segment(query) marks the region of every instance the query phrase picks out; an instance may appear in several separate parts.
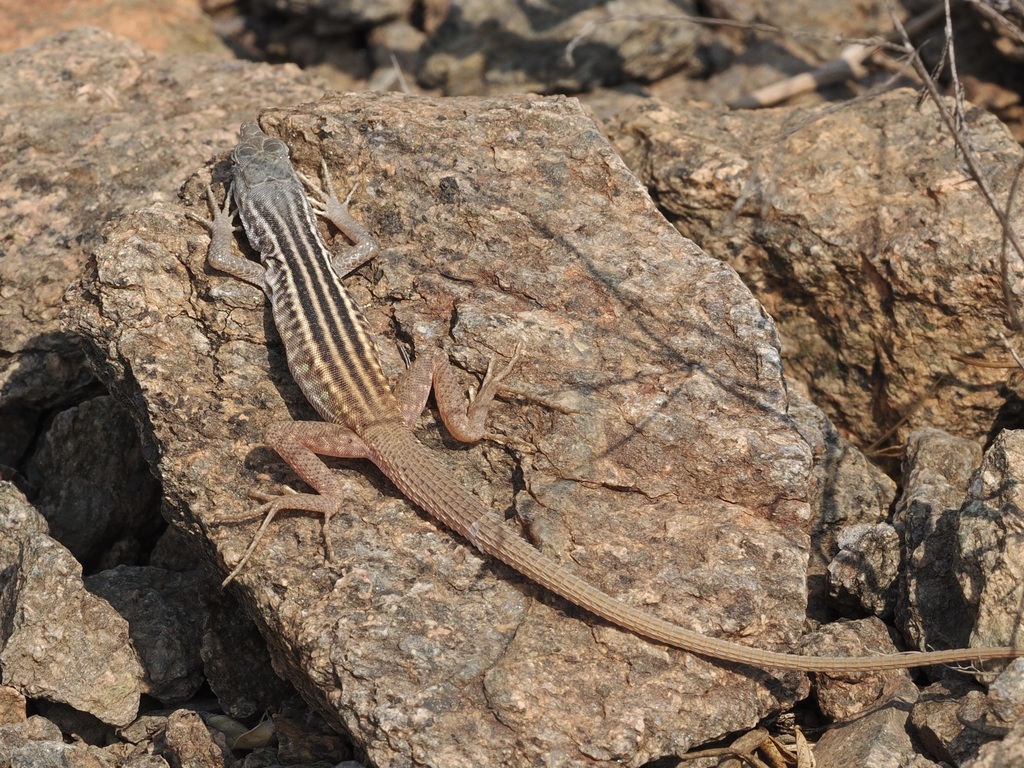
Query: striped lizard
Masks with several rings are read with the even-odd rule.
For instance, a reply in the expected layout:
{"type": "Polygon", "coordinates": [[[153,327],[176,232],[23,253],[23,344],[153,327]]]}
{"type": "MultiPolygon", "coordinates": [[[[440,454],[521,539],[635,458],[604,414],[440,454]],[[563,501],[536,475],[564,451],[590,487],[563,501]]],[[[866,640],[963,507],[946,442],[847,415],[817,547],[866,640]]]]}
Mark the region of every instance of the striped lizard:
{"type": "Polygon", "coordinates": [[[323,161],[323,192],[293,170],[287,145],[250,123],[242,125],[239,142],[232,152],[232,179],[222,207],[218,206],[211,189],[206,189],[214,220],[197,219],[212,231],[207,262],[214,268],[260,288],[267,295],[291,373],[324,422],[284,421],[271,426],[266,441],[316,493],[292,493],[268,497],[256,513],[265,517],[241,559],[223,583],[228,584],[245,565],[277,513],[284,508],[322,514],[326,555],[333,557],[328,530],[330,519],[344,504],[341,484],[318,455],[369,459],[413,502],[482,551],[578,606],[636,634],[712,659],[770,669],[841,673],[1013,658],[1024,655],[1024,648],[1004,647],[900,653],[860,657],[816,657],[763,650],[702,634],[659,619],[598,589],[529,544],[455,481],[441,460],[415,437],[412,428],[433,384],[438,408],[452,436],[470,442],[483,436],[485,416],[502,379],[508,375],[518,359],[518,349],[504,368],[496,373],[491,362],[478,393],[468,406],[446,355],[440,351],[417,359],[394,390],[383,373],[376,342],[362,313],[340,278],[373,256],[378,247],[369,232],[348,213],[347,202],[338,201],[323,161]],[[233,253],[232,199],[249,243],[260,255],[260,264],[233,253]],[[332,255],[316,224],[318,214],[332,222],[354,245],[332,255]]]}

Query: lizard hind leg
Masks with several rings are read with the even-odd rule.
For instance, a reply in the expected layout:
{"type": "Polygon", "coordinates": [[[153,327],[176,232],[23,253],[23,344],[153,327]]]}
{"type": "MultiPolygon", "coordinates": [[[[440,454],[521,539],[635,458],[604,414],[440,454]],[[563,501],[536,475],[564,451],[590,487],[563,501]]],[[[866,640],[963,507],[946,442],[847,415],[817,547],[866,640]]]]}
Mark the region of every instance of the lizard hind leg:
{"type": "Polygon", "coordinates": [[[282,510],[295,510],[321,514],[325,553],[328,561],[333,560],[333,550],[329,535],[330,518],[340,509],[343,502],[342,488],[333,472],[317,455],[322,455],[343,458],[369,458],[369,451],[365,443],[350,429],[332,422],[277,422],[270,427],[266,441],[304,481],[315,489],[317,493],[299,493],[292,491],[283,494],[263,497],[266,503],[246,517],[263,515],[264,519],[241,558],[224,580],[222,586],[229,584],[245,566],[276,516],[282,510]]]}
{"type": "Polygon", "coordinates": [[[413,427],[424,408],[431,388],[434,392],[438,410],[450,434],[462,443],[478,442],[485,434],[487,413],[501,383],[512,371],[521,357],[521,348],[517,346],[508,363],[499,370],[495,370],[493,358],[489,363],[479,391],[470,390],[468,403],[462,383],[444,351],[438,349],[418,357],[404,374],[395,391],[401,407],[403,420],[408,427],[413,427]]]}

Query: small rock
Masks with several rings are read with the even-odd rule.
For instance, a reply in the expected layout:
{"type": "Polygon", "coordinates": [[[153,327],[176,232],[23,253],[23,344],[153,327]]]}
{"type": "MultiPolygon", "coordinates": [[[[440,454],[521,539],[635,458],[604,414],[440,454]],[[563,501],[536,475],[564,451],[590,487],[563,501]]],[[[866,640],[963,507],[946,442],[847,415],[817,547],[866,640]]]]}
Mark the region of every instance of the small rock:
{"type": "Polygon", "coordinates": [[[980,467],[971,482],[959,518],[957,533],[957,577],[969,608],[977,616],[970,645],[983,646],[1012,645],[1024,632],[1019,606],[1024,605],[1024,549],[1021,545],[1020,510],[1024,508],[1024,430],[1003,430],[985,453],[980,467]]]}
{"type": "Polygon", "coordinates": [[[67,704],[112,725],[125,725],[135,717],[143,687],[143,670],[130,641],[128,624],[107,602],[85,590],[81,579],[81,567],[66,549],[48,536],[36,533],[26,539],[15,571],[0,593],[0,670],[6,683],[30,698],[42,698],[67,704]]]}
{"type": "Polygon", "coordinates": [[[905,539],[906,567],[900,582],[896,613],[898,626],[917,650],[963,647],[968,643],[970,627],[963,621],[968,611],[956,574],[957,567],[956,539],[960,512],[970,479],[981,460],[981,448],[978,443],[957,437],[936,429],[927,428],[913,431],[907,440],[903,469],[904,489],[896,508],[895,523],[905,539]]]}
{"type": "Polygon", "coordinates": [[[850,610],[885,617],[892,613],[896,600],[896,582],[899,572],[901,557],[899,536],[891,525],[882,523],[874,525],[855,525],[842,529],[838,539],[840,550],[828,568],[830,595],[842,611],[850,610]]]}
{"type": "MultiPolygon", "coordinates": [[[[902,690],[903,681],[909,682],[911,678],[905,669],[875,672],[842,674],[831,673],[818,675],[815,693],[818,705],[824,715],[834,720],[845,720],[859,713],[898,690],[902,690]]],[[[802,646],[804,654],[811,655],[848,657],[896,652],[884,623],[876,618],[870,618],[829,624],[805,636],[802,646]]]]}
{"type": "Polygon", "coordinates": [[[979,747],[993,737],[967,727],[961,718],[962,709],[966,700],[972,696],[984,698],[977,685],[961,676],[948,676],[924,689],[911,711],[911,722],[928,753],[940,760],[953,765],[960,765],[977,754],[979,747]]]}
{"type": "Polygon", "coordinates": [[[887,689],[883,700],[869,711],[833,727],[823,735],[813,749],[817,768],[849,768],[853,766],[870,766],[874,768],[940,768],[937,764],[919,755],[907,731],[908,712],[919,693],[908,676],[887,689]]]}
{"type": "Polygon", "coordinates": [[[207,612],[204,596],[218,587],[207,573],[196,571],[170,571],[146,566],[119,566],[86,578],[85,583],[89,591],[107,601],[128,623],[132,644],[138,653],[145,671],[146,681],[143,691],[165,704],[179,703],[193,697],[203,681],[200,645],[207,612]]]}
{"type": "Polygon", "coordinates": [[[210,730],[197,713],[187,710],[179,710],[168,716],[164,738],[167,756],[172,768],[221,768],[231,759],[229,750],[225,744],[216,741],[210,730]]]}

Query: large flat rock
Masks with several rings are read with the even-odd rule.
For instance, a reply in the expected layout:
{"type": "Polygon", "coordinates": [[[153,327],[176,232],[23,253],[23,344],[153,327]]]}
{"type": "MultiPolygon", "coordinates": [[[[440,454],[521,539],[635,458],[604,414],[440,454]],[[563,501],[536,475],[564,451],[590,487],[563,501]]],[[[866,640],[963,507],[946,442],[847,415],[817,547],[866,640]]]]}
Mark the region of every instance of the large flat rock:
{"type": "MultiPolygon", "coordinates": [[[[262,126],[288,143],[298,169],[315,177],[323,156],[341,192],[358,183],[351,209],[389,250],[347,280],[374,327],[389,374],[402,370],[401,344],[415,353],[441,345],[474,385],[493,355],[502,361],[522,341],[524,356],[492,412],[490,438],[469,449],[455,444],[428,411],[417,433],[486,504],[552,557],[615,596],[690,629],[764,648],[792,649],[804,629],[810,450],[791,424],[774,325],[728,267],[704,254],[669,225],[574,99],[434,100],[388,95],[342,94],[302,108],[264,112],[262,126]]],[[[595,619],[477,552],[421,513],[366,462],[336,462],[348,505],[329,527],[337,559],[325,563],[319,518],[283,513],[233,587],[257,619],[291,681],[338,726],[347,729],[377,766],[636,765],[746,727],[800,696],[806,679],[718,663],[657,644],[595,619]]],[[[262,293],[205,266],[208,233],[185,216],[186,205],[160,204],[131,215],[110,232],[66,311],[69,327],[91,338],[90,354],[108,386],[133,408],[159,465],[170,517],[224,572],[238,560],[258,522],[222,522],[257,506],[248,494],[298,481],[261,439],[274,419],[315,417],[290,376],[262,293]]],[[[187,206],[203,214],[209,171],[199,171],[182,189],[187,206]]],[[[218,162],[211,175],[222,182],[227,164],[218,162]]]]}

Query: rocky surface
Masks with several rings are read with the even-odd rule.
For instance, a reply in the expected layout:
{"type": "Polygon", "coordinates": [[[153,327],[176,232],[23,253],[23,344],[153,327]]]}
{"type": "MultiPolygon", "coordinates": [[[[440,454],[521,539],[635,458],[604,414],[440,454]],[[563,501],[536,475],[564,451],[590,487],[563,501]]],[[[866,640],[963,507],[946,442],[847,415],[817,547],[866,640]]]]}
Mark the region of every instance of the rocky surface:
{"type": "Polygon", "coordinates": [[[447,95],[492,94],[529,91],[540,92],[580,91],[632,81],[648,82],[684,68],[694,69],[699,26],[688,22],[697,5],[689,0],[624,0],[544,6],[495,4],[489,0],[470,0],[459,4],[458,12],[447,14],[433,35],[419,75],[424,86],[440,88],[447,95]]]}
{"type": "MultiPolygon", "coordinates": [[[[844,675],[819,676],[814,691],[814,696],[822,713],[831,719],[839,721],[848,720],[891,696],[894,690],[905,690],[905,684],[912,681],[906,669],[880,672],[844,675]]],[[[869,655],[891,653],[896,650],[887,632],[886,626],[879,619],[872,618],[855,621],[832,623],[806,637],[803,644],[804,652],[815,655],[869,655]]]]}
{"type": "Polygon", "coordinates": [[[1014,641],[1020,635],[1020,618],[1017,610],[1008,610],[1008,606],[1020,606],[1024,601],[1024,558],[1019,521],[1022,504],[1019,479],[1024,471],[1024,430],[1004,430],[985,453],[979,471],[973,476],[960,514],[956,540],[956,572],[968,609],[975,620],[971,641],[985,643],[1014,641]]]}
{"type": "MultiPolygon", "coordinates": [[[[196,558],[172,535],[158,536],[157,486],[142,458],[134,420],[95,384],[77,339],[61,330],[57,321],[64,287],[81,271],[108,220],[145,201],[173,199],[186,172],[232,141],[239,121],[255,113],[250,96],[232,88],[239,71],[213,57],[161,57],[99,30],[80,29],[0,58],[0,121],[4,126],[0,157],[4,170],[0,203],[8,212],[0,259],[0,382],[0,464],[17,464],[22,471],[4,472],[30,492],[34,506],[11,484],[0,481],[0,591],[4,617],[0,661],[6,729],[0,733],[0,754],[19,764],[41,764],[166,765],[150,733],[134,742],[132,759],[114,726],[134,720],[142,692],[158,693],[175,706],[197,706],[182,700],[201,677],[220,697],[213,707],[249,719],[295,695],[277,676],[253,623],[196,568],[196,558]],[[118,608],[89,590],[94,583],[117,581],[118,608]],[[80,577],[82,566],[47,533],[60,537],[95,576],[80,577]],[[35,727],[47,722],[37,715],[26,720],[26,694],[33,709],[61,726],[35,727]],[[62,745],[63,734],[88,739],[91,747],[62,745]],[[114,565],[132,566],[148,558],[152,567],[104,571],[114,565]],[[174,692],[178,677],[192,682],[174,692]],[[206,584],[202,592],[184,584],[206,584]]],[[[283,99],[310,98],[320,93],[295,68],[247,67],[246,82],[283,99]]],[[[299,715],[292,730],[307,738],[310,726],[299,715]]],[[[346,755],[325,748],[322,755],[346,755]]]]}
{"type": "Polygon", "coordinates": [[[150,540],[161,527],[159,515],[159,485],[143,458],[134,421],[110,396],[99,396],[62,411],[54,418],[26,468],[26,480],[39,492],[33,501],[48,523],[50,533],[67,547],[78,561],[101,569],[122,562],[134,563],[139,559],[143,541],[150,540]],[[111,446],[121,446],[122,450],[111,450],[111,446]]]}
{"type": "Polygon", "coordinates": [[[939,764],[917,753],[918,749],[907,728],[908,712],[918,696],[918,689],[908,680],[902,680],[894,685],[874,707],[852,719],[842,727],[828,730],[813,748],[817,768],[840,768],[853,765],[874,766],[881,768],[902,768],[907,765],[916,768],[938,768],[939,764]]]}
{"type": "MultiPolygon", "coordinates": [[[[157,56],[129,42],[95,29],[81,28],[0,57],[0,125],[5,126],[0,151],[0,210],[4,211],[5,228],[0,273],[3,296],[0,307],[0,417],[8,428],[0,430],[0,464],[13,465],[30,450],[37,433],[45,430],[49,414],[93,393],[94,380],[76,339],[60,330],[58,319],[62,294],[100,241],[107,222],[145,204],[173,198],[186,170],[205,161],[217,148],[229,145],[240,121],[256,114],[253,100],[236,86],[241,71],[212,56],[157,56]]],[[[281,78],[273,68],[254,66],[245,69],[246,88],[263,93],[263,98],[288,102],[316,97],[322,92],[296,70],[281,78]]]]}
{"type": "Polygon", "coordinates": [[[899,536],[895,528],[885,523],[871,525],[862,524],[845,527],[838,538],[839,551],[828,567],[830,595],[836,605],[847,610],[885,617],[892,614],[896,601],[896,584],[899,576],[901,550],[899,536]]]}
{"type": "Polygon", "coordinates": [[[1002,739],[985,745],[980,748],[978,756],[968,762],[964,763],[964,768],[1012,768],[1024,762],[1024,721],[1019,721],[1003,733],[1002,739]]]}
{"type": "Polygon", "coordinates": [[[968,642],[964,624],[959,620],[967,610],[962,590],[956,580],[956,543],[960,512],[971,476],[981,462],[982,450],[977,443],[950,435],[939,430],[925,428],[912,433],[908,439],[903,470],[905,486],[896,510],[895,521],[902,534],[907,557],[899,588],[897,620],[902,632],[919,650],[968,642]],[[918,610],[923,605],[930,606],[928,611],[918,610]]]}
{"type": "MultiPolygon", "coordinates": [[[[788,370],[807,384],[813,399],[839,427],[865,447],[892,434],[903,439],[916,427],[931,426],[975,441],[1018,419],[1023,372],[998,365],[1008,358],[1000,333],[1009,333],[1004,287],[1016,296],[1023,292],[1021,261],[1011,259],[1004,282],[1000,259],[1003,238],[995,216],[971,182],[931,103],[916,109],[917,93],[903,89],[815,116],[795,107],[748,114],[652,102],[638,103],[625,112],[611,130],[616,147],[681,231],[708,250],[731,262],[778,323],[788,370]]],[[[1006,199],[1023,152],[1000,122],[979,110],[970,113],[973,144],[998,199],[1006,199]]]]}
{"type": "Polygon", "coordinates": [[[45,534],[35,533],[23,539],[19,559],[6,571],[0,598],[0,667],[4,682],[27,696],[66,704],[114,726],[124,726],[133,720],[138,709],[143,672],[139,659],[130,642],[127,621],[107,603],[86,591],[81,578],[81,567],[66,549],[45,534]]]}
{"type": "Polygon", "coordinates": [[[929,686],[923,690],[912,708],[910,720],[923,744],[936,758],[952,765],[960,765],[972,756],[977,754],[982,745],[992,740],[992,734],[984,732],[992,726],[984,716],[978,717],[979,699],[984,700],[984,693],[961,678],[953,681],[945,680],[929,686]]]}
{"type": "Polygon", "coordinates": [[[821,409],[812,403],[800,382],[787,381],[790,398],[789,412],[798,430],[811,449],[813,462],[810,483],[810,501],[812,512],[811,549],[808,567],[808,615],[824,621],[833,615],[830,601],[827,570],[840,549],[839,538],[845,528],[860,525],[873,525],[887,520],[896,494],[895,483],[843,437],[821,409]]]}
{"type": "MultiPolygon", "coordinates": [[[[809,509],[799,498],[805,492],[811,456],[787,416],[771,326],[728,269],[701,254],[668,227],[577,105],[566,100],[515,99],[466,103],[350,95],[297,110],[265,113],[264,128],[288,140],[299,169],[314,175],[322,155],[342,187],[360,181],[352,208],[389,249],[371,274],[362,271],[349,282],[380,338],[387,369],[402,369],[393,334],[421,350],[443,345],[457,363],[479,376],[489,358],[523,344],[525,357],[490,425],[496,439],[460,453],[452,471],[490,506],[506,509],[540,547],[605,589],[692,628],[769,645],[792,642],[801,634],[809,509]]],[[[756,720],[801,689],[800,678],[738,672],[658,646],[595,621],[473,552],[421,516],[365,466],[342,473],[348,507],[330,527],[338,562],[324,562],[319,519],[285,515],[239,579],[240,594],[259,618],[292,682],[351,733],[378,765],[398,765],[420,752],[448,766],[495,762],[582,765],[611,760],[635,765],[756,720]]],[[[282,362],[280,343],[267,329],[263,295],[205,267],[206,232],[185,224],[184,210],[155,206],[114,229],[67,311],[70,326],[87,335],[109,386],[146,413],[172,515],[217,561],[232,565],[247,545],[254,526],[217,522],[252,509],[251,488],[289,476],[259,443],[269,421],[309,412],[282,362]]],[[[204,208],[205,173],[185,187],[197,211],[204,208]]],[[[428,420],[422,438],[440,451],[443,437],[428,420]]]]}
{"type": "MultiPolygon", "coordinates": [[[[226,48],[210,43],[209,24],[183,21],[195,8],[143,7],[131,32],[153,50],[184,44],[216,55],[160,56],[95,30],[77,30],[0,58],[0,203],[8,214],[0,241],[0,473],[29,493],[0,482],[0,590],[15,606],[12,636],[39,649],[58,628],[69,643],[92,635],[104,621],[75,622],[75,601],[125,624],[140,661],[141,680],[127,665],[113,665],[112,685],[159,693],[167,707],[146,694],[140,712],[121,729],[85,711],[83,676],[117,655],[97,659],[88,670],[64,656],[64,664],[34,664],[13,654],[9,670],[0,661],[0,763],[131,766],[348,763],[353,753],[274,673],[299,679],[309,700],[340,699],[360,734],[389,734],[371,745],[381,765],[411,752],[419,763],[473,751],[479,733],[537,729],[580,700],[598,704],[570,714],[584,722],[571,744],[586,764],[602,761],[608,744],[636,758],[663,750],[681,752],[723,724],[748,721],[754,711],[772,713],[808,690],[795,676],[743,678],[734,693],[737,706],[713,723],[708,707],[663,712],[702,693],[701,685],[730,690],[735,676],[687,661],[685,685],[666,672],[677,655],[642,652],[644,645],[547,596],[489,561],[481,561],[394,496],[387,482],[358,464],[338,464],[358,508],[353,547],[370,567],[353,567],[313,608],[351,594],[366,611],[358,624],[336,624],[365,640],[381,630],[392,656],[378,665],[354,642],[359,654],[334,654],[325,664],[337,677],[299,675],[307,658],[319,662],[311,632],[301,632],[302,615],[289,615],[271,655],[230,594],[195,569],[235,557],[252,526],[215,524],[219,500],[226,509],[251,509],[250,490],[271,489],[290,475],[269,450],[235,451],[230,498],[217,497],[223,459],[198,444],[191,455],[160,460],[160,445],[180,445],[197,424],[209,430],[227,411],[190,418],[192,400],[148,399],[151,390],[129,391],[122,415],[83,366],[79,348],[57,322],[61,295],[110,235],[125,257],[165,234],[169,219],[187,245],[187,281],[171,268],[150,298],[187,282],[189,307],[211,308],[189,316],[207,334],[202,354],[219,361],[216,389],[269,410],[292,402],[291,416],[306,413],[285,372],[273,384],[229,374],[254,360],[257,372],[281,370],[272,330],[262,327],[258,299],[202,266],[203,233],[180,219],[178,207],[133,216],[129,212],[158,201],[168,203],[196,167],[232,145],[238,124],[266,108],[311,100],[323,89],[293,67],[267,67],[224,59],[226,48]],[[164,508],[185,529],[157,529],[152,486],[147,490],[137,438],[124,414],[139,420],[142,453],[157,473],[173,479],[164,508]],[[460,716],[449,704],[467,689],[486,714],[458,733],[457,742],[401,740],[396,734],[440,733],[460,716]],[[75,563],[48,533],[81,557],[87,574],[82,582],[110,599],[78,589],[75,563]],[[68,682],[31,689],[25,676],[45,673],[68,682]],[[48,620],[17,613],[19,606],[47,606],[48,620]],[[35,558],[29,576],[24,554],[40,547],[55,555],[35,558]],[[495,617],[473,636],[464,631],[482,616],[495,617]],[[566,693],[576,679],[608,682],[566,693]],[[518,621],[519,632],[504,648],[497,642],[518,621]],[[395,550],[426,554],[410,565],[395,550]],[[251,334],[270,334],[269,354],[251,334]],[[395,687],[400,674],[423,673],[395,687]],[[382,668],[379,684],[365,681],[382,668]]],[[[528,334],[562,372],[575,372],[570,388],[536,354],[510,380],[494,416],[490,440],[472,450],[458,450],[426,417],[419,432],[447,454],[460,453],[452,467],[494,508],[555,556],[609,579],[605,586],[647,604],[647,608],[742,640],[789,646],[800,633],[791,590],[746,600],[763,587],[760,560],[739,551],[742,510],[756,508],[762,472],[779,446],[722,444],[735,425],[708,436],[722,407],[707,404],[704,383],[745,358],[709,372],[700,362],[756,343],[741,333],[750,314],[738,316],[707,303],[704,330],[726,317],[727,330],[693,344],[692,314],[667,318],[672,303],[650,289],[615,313],[593,313],[586,329],[595,344],[577,350],[578,318],[603,295],[592,289],[581,299],[582,286],[614,286],[610,277],[631,266],[658,264],[644,257],[658,218],[640,204],[613,160],[604,179],[617,182],[574,201],[582,220],[546,208],[601,176],[591,161],[597,141],[587,138],[562,155],[570,160],[529,168],[514,152],[481,155],[460,146],[457,161],[439,173],[442,144],[409,161],[414,144],[395,155],[402,160],[391,166],[388,140],[438,130],[434,124],[392,118],[350,142],[364,160],[347,165],[348,150],[306,133],[296,142],[314,171],[319,152],[331,150],[337,179],[359,181],[355,210],[381,238],[396,247],[351,279],[379,331],[413,350],[443,343],[474,382],[487,355],[508,353],[502,342],[513,333],[528,334]],[[664,517],[679,492],[701,476],[714,479],[710,489],[726,514],[700,525],[734,525],[716,546],[671,546],[683,528],[691,540],[698,528],[664,517]],[[539,273],[549,254],[591,253],[614,223],[630,247],[612,241],[588,266],[625,252],[642,258],[580,279],[577,272],[539,273]],[[687,455],[681,477],[666,483],[661,466],[644,465],[688,442],[702,455],[687,455]],[[624,354],[604,338],[610,327],[644,327],[624,354]],[[585,227],[599,200],[633,214],[585,227]],[[533,308],[529,325],[492,326],[488,318],[522,317],[521,303],[533,308]],[[596,523],[586,514],[609,497],[618,503],[596,523]],[[656,381],[670,387],[632,393],[631,384],[656,381]],[[715,554],[687,573],[696,549],[715,554]],[[617,535],[636,536],[644,545],[615,546],[617,535]],[[613,416],[586,407],[595,402],[612,403],[613,416]],[[543,337],[533,327],[554,327],[565,337],[543,337]],[[630,528],[607,532],[631,510],[630,528]],[[630,368],[629,359],[671,362],[630,368]]],[[[1016,435],[1006,434],[987,456],[967,495],[972,474],[981,461],[981,437],[1013,424],[1017,382],[991,333],[992,262],[957,261],[971,243],[988,259],[993,250],[972,228],[983,220],[929,110],[916,114],[913,99],[888,97],[873,119],[865,104],[844,105],[838,116],[801,122],[804,112],[735,113],[729,127],[743,147],[737,156],[771,158],[746,178],[765,182],[745,204],[739,227],[753,220],[753,245],[785,254],[790,233],[822,235],[826,246],[861,247],[873,219],[856,216],[869,205],[921,216],[930,237],[915,246],[936,258],[923,278],[960,271],[951,285],[959,302],[902,272],[891,304],[880,305],[896,319],[910,298],[947,312],[934,327],[906,327],[933,345],[929,332],[989,333],[980,348],[973,339],[951,355],[968,369],[953,369],[915,422],[893,422],[903,368],[868,370],[826,356],[814,363],[818,339],[791,360],[787,374],[823,367],[806,391],[791,377],[785,394],[775,373],[758,373],[751,403],[783,403],[812,460],[805,485],[782,501],[807,501],[808,526],[789,529],[788,544],[810,533],[784,573],[804,571],[810,618],[828,622],[839,607],[825,592],[825,567],[850,538],[843,526],[889,524],[905,539],[897,620],[913,648],[964,644],[972,630],[975,610],[988,637],[1010,632],[1016,625],[994,611],[1012,594],[1017,544],[1000,527],[1013,531],[1016,435]],[[884,456],[899,457],[907,438],[906,485],[895,518],[889,517],[895,486],[840,434],[852,435],[866,446],[896,425],[884,456]],[[961,575],[971,602],[962,596],[953,549],[961,524],[970,543],[993,547],[984,573],[969,567],[961,575]],[[810,192],[799,212],[775,192],[794,153],[799,185],[810,192]],[[756,155],[757,136],[790,119],[784,152],[756,155]],[[841,385],[872,392],[871,408],[822,396],[823,386],[841,385]],[[827,198],[851,202],[855,214],[800,218],[827,198]],[[839,432],[811,401],[813,397],[839,421],[839,432]],[[1005,400],[993,413],[991,383],[1005,400]],[[851,158],[829,156],[828,147],[841,147],[851,158]],[[943,425],[958,436],[928,430],[943,425]]],[[[344,88],[397,87],[396,59],[414,88],[430,81],[449,92],[507,91],[518,83],[547,91],[568,84],[581,89],[626,78],[660,77],[646,91],[682,105],[687,97],[723,105],[782,74],[798,72],[837,54],[836,31],[856,38],[886,30],[885,14],[873,5],[705,3],[705,17],[823,28],[817,36],[690,26],[682,16],[595,17],[593,7],[581,2],[561,17],[537,15],[499,3],[302,3],[291,23],[281,24],[282,3],[239,17],[237,9],[211,5],[214,26],[250,55],[322,63],[317,74],[344,88]],[[578,32],[574,70],[554,61],[578,32]]],[[[860,681],[823,682],[814,710],[849,719],[822,736],[810,726],[819,764],[847,765],[853,754],[876,765],[968,761],[980,749],[979,765],[1017,765],[1017,665],[979,685],[955,684],[949,670],[927,670],[941,678],[904,717],[914,694],[870,677],[860,681]]],[[[295,584],[329,583],[338,563],[325,564],[316,521],[285,515],[253,562],[271,567],[295,555],[314,573],[283,582],[280,568],[241,581],[248,608],[284,605],[300,591],[295,584]]],[[[981,73],[995,53],[991,30],[1012,38],[1010,27],[970,27],[977,4],[953,19],[964,86],[975,99],[1009,119],[1020,108],[997,74],[1016,71],[1001,62],[987,80],[981,73]]],[[[19,6],[6,31],[15,35],[81,19],[126,22],[140,11],[114,1],[19,6]]],[[[828,313],[858,307],[871,292],[821,293],[827,316],[841,324],[818,332],[842,340],[864,332],[863,314],[828,313]]],[[[642,86],[582,94],[620,142],[622,120],[616,117],[629,103],[644,111],[642,86]]],[[[670,286],[697,263],[706,277],[680,294],[693,300],[732,285],[690,249],[662,276],[670,286]]],[[[971,110],[965,127],[977,133],[987,163],[1012,165],[1016,156],[991,121],[971,110]]],[[[716,185],[685,217],[696,229],[736,204],[734,177],[716,185]]],[[[880,648],[880,624],[856,622],[841,625],[845,640],[802,640],[809,647],[880,648]]],[[[140,339],[126,340],[109,358],[134,361],[121,380],[148,381],[159,377],[153,358],[135,358],[140,339]]],[[[884,365],[906,366],[895,324],[871,326],[884,365]]],[[[798,98],[804,107],[887,79],[885,71],[798,98]]],[[[686,108],[689,130],[708,136],[721,119],[713,109],[686,108]]],[[[246,422],[236,418],[225,441],[253,445],[265,414],[246,422]]],[[[731,257],[742,272],[748,254],[728,238],[705,243],[711,257],[731,257]]],[[[790,307],[784,303],[801,294],[775,292],[769,283],[763,301],[780,315],[787,340],[790,307]]],[[[681,168],[655,141],[637,167],[681,168]]],[[[759,727],[729,740],[767,750],[774,743],[759,727]]],[[[888,600],[864,590],[859,610],[887,611],[888,600]]],[[[186,200],[201,211],[201,175],[190,177],[186,200]]],[[[129,710],[134,693],[100,711],[109,720],[129,710]]],[[[863,568],[847,568],[846,585],[866,585],[863,568]]],[[[793,489],[798,473],[780,481],[778,467],[767,486],[793,489]]],[[[391,372],[401,368],[401,358],[389,340],[385,352],[391,372]]],[[[506,147],[515,130],[472,148],[506,147]]],[[[874,562],[847,546],[845,565],[874,562]]],[[[173,322],[154,307],[141,324],[173,322]]],[[[545,730],[533,751],[566,735],[545,730]]],[[[140,287],[122,270],[124,296],[140,287]]],[[[731,390],[726,403],[750,396],[750,389],[731,390]]],[[[914,226],[901,229],[897,243],[914,240],[914,226]]],[[[517,765],[517,751],[490,762],[517,765]]],[[[632,286],[646,286],[643,270],[632,273],[632,286]]],[[[660,200],[682,222],[673,197],[660,200]]],[[[683,500],[696,507],[707,497],[692,493],[683,500]]],[[[146,261],[167,262],[162,251],[146,254],[146,261]]],[[[703,156],[699,146],[684,157],[696,163],[703,156]]],[[[205,373],[183,377],[198,388],[205,373]]],[[[167,354],[182,356],[194,339],[167,354]]]]}

